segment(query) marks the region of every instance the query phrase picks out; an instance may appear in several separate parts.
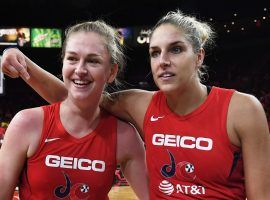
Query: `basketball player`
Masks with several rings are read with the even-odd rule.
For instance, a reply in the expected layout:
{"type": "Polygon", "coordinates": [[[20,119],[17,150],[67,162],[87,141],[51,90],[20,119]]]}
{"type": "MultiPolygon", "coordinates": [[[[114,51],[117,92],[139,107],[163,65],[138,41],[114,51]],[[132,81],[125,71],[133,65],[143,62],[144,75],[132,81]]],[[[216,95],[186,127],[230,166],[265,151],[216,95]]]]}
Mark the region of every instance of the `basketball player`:
{"type": "Polygon", "coordinates": [[[13,193],[17,183],[19,187],[20,200],[33,199],[39,200],[58,199],[82,199],[103,200],[108,199],[108,194],[112,185],[117,164],[120,164],[123,172],[139,199],[148,199],[148,191],[145,161],[145,153],[143,143],[135,128],[129,124],[119,120],[99,107],[99,103],[105,87],[114,81],[119,69],[123,64],[123,55],[116,32],[113,28],[101,21],[80,23],[68,29],[65,42],[63,46],[63,67],[62,72],[65,86],[67,90],[67,96],[64,100],[51,105],[23,110],[15,116],[8,127],[0,153],[0,200],[12,199],[13,193]]]}
{"type": "MultiPolygon", "coordinates": [[[[153,78],[160,91],[153,92],[142,90],[127,90],[116,93],[113,100],[109,99],[103,102],[103,106],[112,113],[133,123],[141,133],[145,141],[146,149],[147,166],[149,171],[150,189],[150,199],[211,199],[242,200],[246,199],[253,200],[270,200],[270,137],[265,114],[261,104],[254,96],[242,93],[235,90],[215,87],[209,87],[201,83],[201,78],[205,53],[204,47],[213,39],[213,32],[208,24],[200,21],[194,17],[185,15],[181,11],[170,12],[159,20],[151,32],[149,51],[153,78]]],[[[12,77],[22,76],[41,96],[50,102],[54,102],[65,97],[66,92],[60,80],[45,72],[17,50],[10,50],[4,54],[3,71],[12,77]]]]}

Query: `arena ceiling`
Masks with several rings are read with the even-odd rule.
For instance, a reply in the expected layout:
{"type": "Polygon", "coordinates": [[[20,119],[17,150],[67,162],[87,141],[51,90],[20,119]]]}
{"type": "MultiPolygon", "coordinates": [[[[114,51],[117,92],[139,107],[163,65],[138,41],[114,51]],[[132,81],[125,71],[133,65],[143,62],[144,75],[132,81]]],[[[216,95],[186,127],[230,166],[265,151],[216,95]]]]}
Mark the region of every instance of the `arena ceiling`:
{"type": "Polygon", "coordinates": [[[207,18],[219,19],[225,21],[232,17],[234,12],[241,12],[241,17],[246,17],[256,15],[257,12],[265,7],[269,10],[270,8],[270,2],[265,0],[249,1],[251,0],[165,0],[124,0],[126,1],[120,0],[6,0],[0,2],[0,26],[12,26],[16,25],[29,26],[52,26],[65,27],[69,24],[84,20],[101,18],[115,26],[153,25],[161,15],[163,15],[170,10],[174,10],[179,8],[185,12],[195,14],[207,18]]]}

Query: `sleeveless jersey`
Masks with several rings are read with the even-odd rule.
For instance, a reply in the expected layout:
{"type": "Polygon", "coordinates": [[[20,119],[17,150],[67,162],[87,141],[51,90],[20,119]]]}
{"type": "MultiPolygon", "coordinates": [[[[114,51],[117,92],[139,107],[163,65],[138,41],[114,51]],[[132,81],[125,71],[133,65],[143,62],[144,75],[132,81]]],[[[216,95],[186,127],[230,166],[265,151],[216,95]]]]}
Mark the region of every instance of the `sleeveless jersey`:
{"type": "Polygon", "coordinates": [[[113,183],[114,173],[116,169],[116,149],[117,127],[117,119],[114,117],[102,111],[101,118],[99,123],[94,131],[81,138],[76,138],[70,135],[64,128],[61,122],[59,113],[60,107],[60,102],[52,105],[42,107],[44,111],[44,117],[43,128],[40,143],[36,152],[32,157],[28,159],[23,171],[19,188],[20,199],[25,200],[54,200],[58,199],[65,200],[98,200],[107,200],[110,189],[113,183]]]}
{"type": "Polygon", "coordinates": [[[150,198],[154,200],[159,199],[180,199],[184,200],[199,199],[204,199],[211,200],[215,199],[238,200],[245,200],[245,194],[242,156],[240,149],[230,143],[226,128],[227,115],[229,103],[234,90],[231,90],[213,87],[205,102],[190,114],[180,116],[171,111],[166,102],[166,98],[161,91],[155,93],[150,103],[145,116],[143,129],[145,134],[146,152],[147,164],[149,173],[150,187],[150,198]]]}

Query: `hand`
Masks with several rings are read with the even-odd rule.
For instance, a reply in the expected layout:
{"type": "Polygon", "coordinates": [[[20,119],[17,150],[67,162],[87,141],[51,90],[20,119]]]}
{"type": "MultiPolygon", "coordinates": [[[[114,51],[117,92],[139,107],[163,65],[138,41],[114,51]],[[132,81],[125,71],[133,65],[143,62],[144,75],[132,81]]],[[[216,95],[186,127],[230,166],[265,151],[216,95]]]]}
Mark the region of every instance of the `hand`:
{"type": "Polygon", "coordinates": [[[19,49],[15,48],[9,48],[4,51],[3,54],[1,62],[1,68],[4,74],[5,74],[12,78],[18,78],[19,76],[24,79],[27,80],[31,77],[30,76],[27,71],[26,57],[19,49]]]}

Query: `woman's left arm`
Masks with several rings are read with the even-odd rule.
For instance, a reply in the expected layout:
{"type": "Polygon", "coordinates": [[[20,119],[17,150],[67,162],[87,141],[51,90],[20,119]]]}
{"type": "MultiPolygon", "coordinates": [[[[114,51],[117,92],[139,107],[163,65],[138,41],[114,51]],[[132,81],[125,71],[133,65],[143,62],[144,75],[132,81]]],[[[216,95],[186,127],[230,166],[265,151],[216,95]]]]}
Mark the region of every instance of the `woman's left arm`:
{"type": "Polygon", "coordinates": [[[145,150],[143,142],[135,128],[129,124],[118,120],[118,136],[117,143],[118,141],[117,152],[117,160],[121,167],[121,171],[122,171],[125,177],[135,193],[140,200],[148,200],[149,198],[148,183],[146,163],[145,156],[145,150]]]}
{"type": "Polygon", "coordinates": [[[268,125],[265,112],[261,104],[258,99],[253,96],[237,92],[233,97],[233,103],[232,107],[233,125],[235,132],[240,141],[243,154],[244,169],[245,177],[245,182],[247,197],[250,200],[270,200],[270,137],[268,125]]]}

